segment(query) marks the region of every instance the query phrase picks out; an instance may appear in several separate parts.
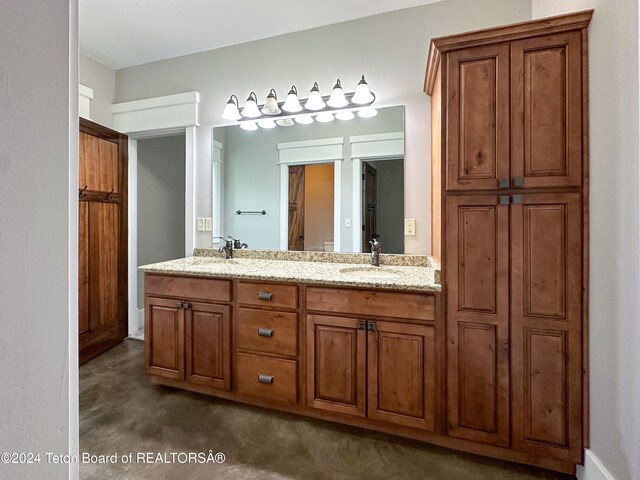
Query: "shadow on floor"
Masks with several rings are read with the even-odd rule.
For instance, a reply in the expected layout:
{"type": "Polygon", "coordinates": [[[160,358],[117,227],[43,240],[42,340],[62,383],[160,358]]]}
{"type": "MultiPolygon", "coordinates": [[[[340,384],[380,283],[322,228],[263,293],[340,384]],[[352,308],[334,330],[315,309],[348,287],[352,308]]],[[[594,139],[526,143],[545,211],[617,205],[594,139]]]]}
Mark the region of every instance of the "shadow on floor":
{"type": "Polygon", "coordinates": [[[128,340],[80,367],[80,451],[96,455],[118,454],[118,462],[102,464],[91,463],[79,465],[81,480],[133,479],[300,480],[364,479],[371,480],[524,480],[544,479],[567,480],[572,477],[534,468],[457,452],[415,441],[337,424],[269,410],[152,384],[143,371],[144,346],[142,342],[128,340]],[[226,457],[224,463],[212,464],[144,462],[136,461],[137,453],[166,453],[169,460],[172,453],[210,452],[223,452],[226,457]],[[121,456],[133,453],[133,463],[121,462],[121,456]]]}

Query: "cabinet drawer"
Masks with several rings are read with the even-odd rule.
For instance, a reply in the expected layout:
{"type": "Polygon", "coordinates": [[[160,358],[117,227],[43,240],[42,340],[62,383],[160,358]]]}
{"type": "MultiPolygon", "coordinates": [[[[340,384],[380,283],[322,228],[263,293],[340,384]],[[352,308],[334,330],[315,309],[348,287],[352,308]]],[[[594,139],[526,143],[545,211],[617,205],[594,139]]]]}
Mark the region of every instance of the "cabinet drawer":
{"type": "Polygon", "coordinates": [[[145,276],[145,295],[158,296],[166,296],[190,299],[225,302],[231,301],[231,281],[225,280],[172,276],[147,274],[145,276]]]}
{"type": "Polygon", "coordinates": [[[263,283],[239,282],[238,287],[238,302],[241,304],[296,309],[298,302],[298,287],[293,285],[271,284],[263,283]]]}
{"type": "Polygon", "coordinates": [[[381,317],[391,317],[422,320],[435,320],[435,296],[431,294],[426,294],[345,289],[316,287],[307,287],[306,304],[308,310],[337,313],[357,314],[381,317]]]}
{"type": "Polygon", "coordinates": [[[288,360],[238,353],[237,358],[237,383],[238,393],[265,398],[288,404],[297,404],[297,362],[293,360],[288,360]]]}
{"type": "Polygon", "coordinates": [[[292,356],[297,356],[298,314],[263,310],[239,308],[237,319],[237,342],[238,348],[270,353],[292,356]]]}

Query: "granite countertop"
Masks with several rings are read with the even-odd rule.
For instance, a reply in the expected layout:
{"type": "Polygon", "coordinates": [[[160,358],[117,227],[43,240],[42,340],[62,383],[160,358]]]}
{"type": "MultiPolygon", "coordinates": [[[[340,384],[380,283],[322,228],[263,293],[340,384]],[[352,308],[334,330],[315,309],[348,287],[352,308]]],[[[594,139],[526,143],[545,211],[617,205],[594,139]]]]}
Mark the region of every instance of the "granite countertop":
{"type": "Polygon", "coordinates": [[[138,269],[147,273],[272,281],[294,282],[327,285],[369,287],[385,289],[437,292],[441,291],[441,286],[435,283],[434,272],[440,268],[431,257],[421,256],[381,255],[381,267],[374,267],[365,263],[370,257],[365,254],[342,254],[317,252],[307,256],[305,252],[277,252],[244,250],[233,253],[235,258],[227,260],[214,249],[198,249],[195,256],[142,266],[138,269]],[[405,257],[394,260],[390,257],[405,257]],[[288,258],[287,253],[293,254],[288,258]]]}

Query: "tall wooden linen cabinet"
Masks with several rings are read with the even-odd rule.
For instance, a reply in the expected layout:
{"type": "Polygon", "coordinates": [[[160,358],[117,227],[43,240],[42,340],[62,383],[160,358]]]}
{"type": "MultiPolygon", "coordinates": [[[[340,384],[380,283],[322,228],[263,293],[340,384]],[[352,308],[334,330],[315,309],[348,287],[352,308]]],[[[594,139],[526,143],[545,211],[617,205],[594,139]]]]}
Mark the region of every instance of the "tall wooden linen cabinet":
{"type": "Polygon", "coordinates": [[[127,334],[127,136],[82,118],[80,122],[79,178],[79,360],[83,363],[119,343],[127,334]]]}
{"type": "Polygon", "coordinates": [[[432,40],[424,90],[432,97],[433,255],[441,259],[447,335],[447,435],[464,440],[518,451],[524,461],[569,466],[582,463],[582,452],[587,443],[587,392],[588,182],[587,29],[593,11],[588,11],[432,40]]]}

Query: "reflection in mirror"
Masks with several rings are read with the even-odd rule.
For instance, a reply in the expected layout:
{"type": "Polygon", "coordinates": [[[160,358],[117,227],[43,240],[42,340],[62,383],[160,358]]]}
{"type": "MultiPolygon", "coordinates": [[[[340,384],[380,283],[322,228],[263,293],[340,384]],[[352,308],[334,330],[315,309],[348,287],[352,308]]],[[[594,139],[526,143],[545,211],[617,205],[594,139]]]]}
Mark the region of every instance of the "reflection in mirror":
{"type": "MultiPolygon", "coordinates": [[[[297,124],[247,132],[236,125],[213,128],[214,160],[212,165],[214,236],[233,236],[248,244],[250,249],[281,249],[315,251],[370,252],[369,242],[374,235],[379,237],[383,253],[404,253],[403,223],[404,211],[404,106],[380,108],[377,116],[370,118],[356,117],[348,121],[338,120],[328,123],[297,124]]],[[[213,238],[215,246],[220,240],[213,238]]]]}

